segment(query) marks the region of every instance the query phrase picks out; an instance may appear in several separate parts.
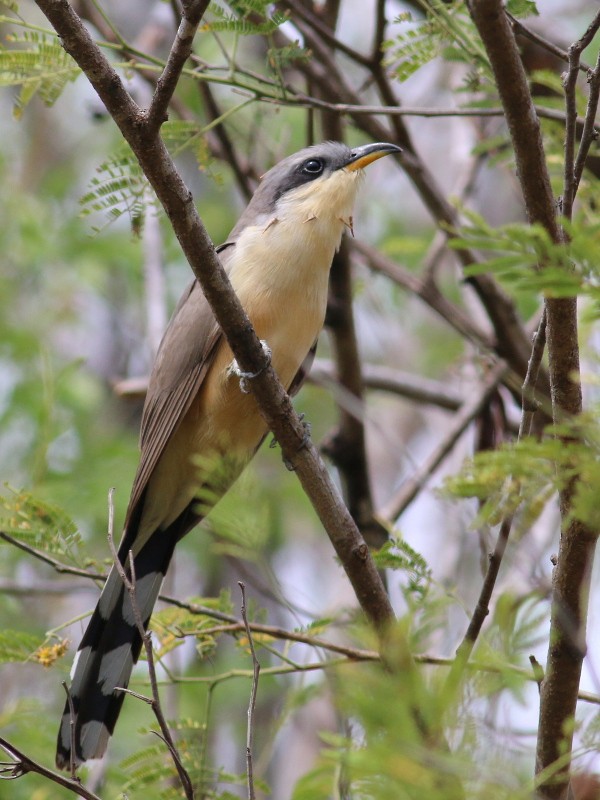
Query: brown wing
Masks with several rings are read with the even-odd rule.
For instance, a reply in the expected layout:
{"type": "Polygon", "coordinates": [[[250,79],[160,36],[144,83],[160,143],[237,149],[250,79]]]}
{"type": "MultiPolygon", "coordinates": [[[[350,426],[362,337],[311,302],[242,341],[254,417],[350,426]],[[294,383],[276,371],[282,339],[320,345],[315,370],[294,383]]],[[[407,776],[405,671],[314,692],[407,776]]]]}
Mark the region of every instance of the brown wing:
{"type": "MultiPolygon", "coordinates": [[[[152,371],[142,417],[140,439],[141,455],[130,498],[125,527],[142,496],[149,479],[167,443],[198,393],[223,334],[197,281],[193,281],[180,300],[162,339],[152,371]]],[[[232,254],[234,243],[228,243],[219,248],[220,258],[226,270],[232,254]]]]}
{"type": "Polygon", "coordinates": [[[304,359],[288,390],[288,394],[293,397],[300,391],[312,367],[317,349],[318,340],[316,340],[304,359]]]}

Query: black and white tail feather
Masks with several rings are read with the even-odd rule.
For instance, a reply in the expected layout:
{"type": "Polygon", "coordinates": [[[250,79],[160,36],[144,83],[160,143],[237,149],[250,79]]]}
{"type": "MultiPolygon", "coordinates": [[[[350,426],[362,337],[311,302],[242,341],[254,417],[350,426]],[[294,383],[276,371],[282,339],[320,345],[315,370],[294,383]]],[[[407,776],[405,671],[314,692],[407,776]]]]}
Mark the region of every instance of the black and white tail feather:
{"type": "MultiPolygon", "coordinates": [[[[57,741],[56,765],[62,769],[69,769],[72,763],[76,766],[87,760],[101,757],[114,730],[125,696],[120,689],[127,688],[133,667],[139,658],[142,642],[130,596],[117,569],[113,566],[78,649],[71,673],[70,701],[65,704],[57,741]]],[[[169,528],[156,530],[134,559],[135,579],[135,603],[146,630],[176,544],[185,533],[199,521],[199,517],[188,509],[169,528]]],[[[130,527],[126,532],[118,552],[119,561],[126,567],[130,548],[135,535],[130,527]]]]}
{"type": "MultiPolygon", "coordinates": [[[[256,406],[242,402],[243,393],[220,391],[219,373],[210,371],[222,355],[230,356],[220,328],[198,283],[194,281],[181,299],[166,330],[154,364],[142,416],[140,461],[134,482],[118,559],[126,569],[130,549],[134,555],[136,605],[146,629],[176,544],[201,519],[194,502],[189,502],[189,482],[184,470],[192,470],[194,457],[220,455],[233,462],[221,495],[250,460],[267,432],[256,406]],[[212,374],[217,376],[202,397],[213,411],[218,408],[220,420],[240,421],[240,430],[213,429],[211,421],[199,418],[201,390],[212,374]],[[195,437],[206,423],[207,432],[202,451],[195,437]],[[144,516],[145,497],[149,491],[150,509],[144,516]],[[141,530],[141,517],[146,516],[148,529],[141,530]],[[164,482],[164,473],[177,472],[164,482]],[[173,483],[182,482],[181,493],[173,483]]],[[[351,226],[351,214],[359,170],[376,159],[401,149],[386,142],[351,149],[340,143],[328,142],[305,149],[287,158],[267,172],[224,245],[218,248],[219,258],[231,278],[236,274],[238,294],[266,331],[266,340],[273,336],[273,360],[298,371],[286,378],[290,394],[296,393],[303,381],[325,313],[327,297],[327,275],[344,226],[351,226]],[[298,229],[315,220],[318,234],[299,236],[298,229]],[[252,295],[249,274],[258,275],[258,293],[252,295]],[[278,225],[280,212],[289,245],[288,253],[278,225]],[[295,313],[289,312],[289,302],[300,303],[298,297],[304,298],[295,313]],[[309,202],[307,187],[313,186],[313,199],[309,202]],[[263,250],[258,250],[257,230],[260,234],[263,250]]],[[[56,762],[63,769],[103,755],[118,718],[132,670],[140,654],[142,638],[135,619],[131,599],[117,571],[113,567],[82,640],[74,666],[70,696],[61,720],[56,762]]]]}

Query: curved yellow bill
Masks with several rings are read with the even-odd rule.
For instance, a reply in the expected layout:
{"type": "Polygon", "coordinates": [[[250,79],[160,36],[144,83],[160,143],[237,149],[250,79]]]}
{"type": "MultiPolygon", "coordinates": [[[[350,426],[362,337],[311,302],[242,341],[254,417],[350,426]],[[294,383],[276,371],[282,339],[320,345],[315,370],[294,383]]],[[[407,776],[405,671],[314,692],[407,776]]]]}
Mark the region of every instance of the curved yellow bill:
{"type": "Polygon", "coordinates": [[[402,152],[402,148],[390,143],[374,143],[355,148],[352,151],[351,159],[344,165],[345,170],[352,171],[362,169],[371,163],[389,154],[398,153],[402,152]]]}

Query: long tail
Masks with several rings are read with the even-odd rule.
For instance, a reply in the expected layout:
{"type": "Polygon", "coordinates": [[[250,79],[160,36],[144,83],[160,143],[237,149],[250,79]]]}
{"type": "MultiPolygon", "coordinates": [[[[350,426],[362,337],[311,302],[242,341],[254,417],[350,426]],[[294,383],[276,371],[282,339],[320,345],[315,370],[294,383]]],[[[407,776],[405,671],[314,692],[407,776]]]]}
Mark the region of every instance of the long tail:
{"type": "MultiPolygon", "coordinates": [[[[109,738],[112,734],[125,696],[117,687],[126,688],[134,665],[139,657],[142,641],[136,624],[131,600],[116,569],[112,568],[79,647],[72,670],[72,682],[70,692],[73,708],[72,713],[68,700],[65,706],[58,735],[56,763],[59,768],[68,769],[73,759],[75,764],[104,755],[109,738]]],[[[182,534],[180,530],[156,530],[135,558],[136,602],[146,629],[176,544],[182,534]]],[[[119,551],[120,562],[125,564],[131,537],[126,535],[119,551]]]]}

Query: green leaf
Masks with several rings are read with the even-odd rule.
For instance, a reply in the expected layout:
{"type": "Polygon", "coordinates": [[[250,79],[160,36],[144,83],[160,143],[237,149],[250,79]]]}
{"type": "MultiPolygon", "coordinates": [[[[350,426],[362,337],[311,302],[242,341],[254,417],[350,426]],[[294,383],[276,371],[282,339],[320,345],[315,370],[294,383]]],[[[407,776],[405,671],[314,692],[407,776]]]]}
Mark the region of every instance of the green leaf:
{"type": "Polygon", "coordinates": [[[329,800],[334,794],[336,787],[336,773],[335,764],[331,763],[325,763],[310,771],[301,777],[296,784],[294,788],[291,800],[329,800]]]}
{"type": "Polygon", "coordinates": [[[206,31],[223,32],[230,32],[245,36],[252,35],[260,35],[267,36],[277,30],[288,18],[288,12],[271,11],[271,4],[256,0],[237,0],[230,5],[234,13],[230,14],[223,8],[215,3],[210,3],[208,18],[203,22],[202,29],[206,31]],[[259,22],[249,18],[262,17],[263,21],[259,22]],[[211,15],[216,19],[210,19],[211,15]]]}
{"type": "Polygon", "coordinates": [[[406,542],[396,537],[386,542],[382,548],[374,554],[374,561],[379,569],[386,569],[399,570],[405,572],[408,578],[408,585],[407,589],[409,593],[423,598],[429,589],[431,578],[431,570],[424,557],[406,542]]]}
{"type": "Polygon", "coordinates": [[[5,629],[0,631],[0,663],[19,662],[25,662],[29,660],[41,643],[40,638],[30,634],[13,630],[5,629]]]}
{"type": "Polygon", "coordinates": [[[91,179],[88,192],[80,198],[81,216],[85,217],[95,213],[104,212],[106,223],[100,228],[94,225],[93,229],[96,233],[125,214],[129,216],[133,231],[138,233],[143,226],[146,210],[153,197],[150,191],[149,184],[137,160],[127,145],[123,144],[119,150],[96,169],[97,176],[91,179]]]}
{"type": "Polygon", "coordinates": [[[494,228],[486,223],[482,217],[464,208],[461,212],[467,217],[468,223],[460,232],[460,236],[449,242],[453,249],[467,248],[492,255],[466,268],[466,275],[472,275],[493,272],[504,284],[516,293],[541,294],[551,297],[572,297],[581,294],[597,299],[598,293],[600,246],[600,225],[577,219],[572,223],[562,222],[567,234],[566,242],[554,243],[549,234],[541,225],[512,223],[494,228]]]}
{"type": "MultiPolygon", "coordinates": [[[[67,558],[73,563],[77,563],[76,552],[81,544],[81,537],[73,520],[58,506],[43,500],[25,490],[18,491],[8,488],[6,494],[0,497],[0,524],[3,530],[14,538],[24,542],[38,550],[67,558]]],[[[1,539],[0,543],[6,543],[1,539]]]]}
{"type": "Polygon", "coordinates": [[[405,81],[424,65],[439,56],[468,65],[471,69],[489,71],[488,61],[472,21],[466,11],[464,3],[460,0],[448,4],[440,0],[428,0],[425,6],[426,18],[424,22],[414,23],[407,21],[414,26],[402,32],[393,40],[386,41],[383,46],[386,53],[385,64],[393,68],[395,76],[399,81],[405,81]]]}
{"type": "Polygon", "coordinates": [[[539,12],[537,8],[536,3],[532,0],[507,0],[506,7],[507,11],[517,18],[522,18],[530,16],[539,16],[539,12]]]}
{"type": "Polygon", "coordinates": [[[0,86],[17,86],[21,88],[15,100],[14,115],[18,118],[34,96],[39,95],[46,105],[52,105],[61,94],[68,82],[75,80],[80,74],[80,69],[62,47],[57,38],[34,31],[26,31],[18,35],[11,35],[7,38],[15,46],[10,49],[0,47],[0,86]]]}

